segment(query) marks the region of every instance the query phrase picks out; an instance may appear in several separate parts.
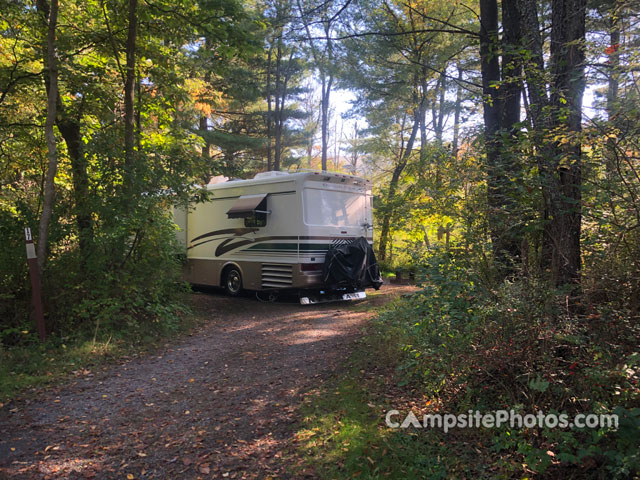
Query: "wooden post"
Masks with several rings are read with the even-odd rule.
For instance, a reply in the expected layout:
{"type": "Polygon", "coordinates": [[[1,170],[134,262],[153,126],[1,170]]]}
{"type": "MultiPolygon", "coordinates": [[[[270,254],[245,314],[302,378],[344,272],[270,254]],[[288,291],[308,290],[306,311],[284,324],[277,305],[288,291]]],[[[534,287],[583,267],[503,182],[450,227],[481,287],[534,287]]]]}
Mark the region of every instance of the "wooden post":
{"type": "Polygon", "coordinates": [[[26,250],[30,274],[32,290],[32,302],[39,339],[43,342],[46,337],[46,333],[43,310],[41,295],[40,276],[37,264],[37,258],[30,228],[26,227],[25,232],[26,250]]]}

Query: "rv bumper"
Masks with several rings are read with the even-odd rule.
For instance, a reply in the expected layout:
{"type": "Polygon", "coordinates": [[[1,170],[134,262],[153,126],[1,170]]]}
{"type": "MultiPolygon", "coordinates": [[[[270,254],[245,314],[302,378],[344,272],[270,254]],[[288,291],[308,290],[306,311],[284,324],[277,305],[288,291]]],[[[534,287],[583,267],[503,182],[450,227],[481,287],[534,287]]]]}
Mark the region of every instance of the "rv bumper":
{"type": "Polygon", "coordinates": [[[294,286],[301,288],[321,288],[324,286],[322,280],[322,271],[302,271],[299,266],[299,269],[294,279],[294,286]]]}
{"type": "Polygon", "coordinates": [[[363,291],[356,291],[358,292],[346,293],[339,293],[335,292],[333,293],[325,294],[321,292],[320,295],[312,296],[304,296],[300,297],[300,304],[304,305],[320,303],[324,303],[334,301],[347,300],[360,300],[366,298],[366,293],[363,291]]]}

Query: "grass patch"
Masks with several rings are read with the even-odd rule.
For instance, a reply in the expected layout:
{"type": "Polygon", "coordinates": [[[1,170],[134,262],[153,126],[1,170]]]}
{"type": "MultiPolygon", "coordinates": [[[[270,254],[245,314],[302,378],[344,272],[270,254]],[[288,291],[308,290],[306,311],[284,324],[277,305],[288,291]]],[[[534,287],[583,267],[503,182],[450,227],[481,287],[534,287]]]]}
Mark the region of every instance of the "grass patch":
{"type": "Polygon", "coordinates": [[[301,460],[294,468],[294,475],[314,474],[321,478],[340,479],[348,478],[371,479],[435,479],[473,477],[495,478],[497,468],[478,465],[479,451],[486,450],[480,438],[456,438],[456,433],[443,434],[438,431],[408,430],[391,430],[384,424],[385,412],[420,397],[414,390],[397,387],[398,380],[392,367],[397,363],[397,354],[391,347],[393,340],[377,331],[371,331],[358,345],[352,356],[347,372],[322,389],[310,392],[302,406],[303,421],[296,435],[296,450],[301,460]],[[474,442],[472,449],[468,442],[474,442]]]}
{"type": "Polygon", "coordinates": [[[176,312],[171,323],[150,320],[139,323],[130,331],[104,328],[82,329],[73,334],[50,336],[45,343],[40,343],[34,331],[24,330],[19,333],[25,338],[18,345],[3,348],[0,343],[0,402],[4,402],[28,393],[31,389],[62,381],[71,377],[89,374],[97,369],[103,368],[125,357],[144,353],[158,348],[166,338],[188,331],[200,321],[199,317],[186,308],[176,312]]]}
{"type": "MultiPolygon", "coordinates": [[[[331,479],[440,479],[464,476],[494,478],[496,467],[484,473],[485,466],[477,465],[478,451],[488,450],[479,438],[464,438],[457,447],[456,432],[445,435],[438,431],[392,430],[385,425],[385,413],[391,409],[400,409],[425,396],[409,386],[397,386],[403,381],[396,369],[403,356],[398,346],[402,343],[403,333],[397,328],[374,321],[370,324],[364,337],[356,343],[345,372],[321,388],[308,393],[301,408],[302,421],[296,434],[295,448],[298,461],[293,468],[294,476],[310,475],[331,479]],[[468,441],[474,441],[473,448],[469,448],[468,441]]],[[[376,314],[388,314],[407,302],[404,296],[377,308],[376,314]]]]}

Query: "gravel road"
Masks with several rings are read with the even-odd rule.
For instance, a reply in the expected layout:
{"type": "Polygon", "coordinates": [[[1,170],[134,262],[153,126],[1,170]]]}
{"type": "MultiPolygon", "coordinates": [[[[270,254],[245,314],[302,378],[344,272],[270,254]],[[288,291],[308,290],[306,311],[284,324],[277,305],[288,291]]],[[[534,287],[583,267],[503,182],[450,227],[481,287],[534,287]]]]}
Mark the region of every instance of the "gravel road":
{"type": "Polygon", "coordinates": [[[65,385],[39,393],[28,400],[10,402],[0,409],[0,478],[268,478],[288,478],[286,453],[299,418],[296,413],[306,391],[317,386],[340,368],[365,322],[371,315],[370,308],[411,288],[384,286],[379,293],[357,303],[335,303],[309,306],[281,303],[261,303],[251,297],[229,298],[217,293],[198,293],[193,295],[194,308],[207,320],[191,333],[150,354],[131,359],[100,372],[84,371],[65,385]]]}

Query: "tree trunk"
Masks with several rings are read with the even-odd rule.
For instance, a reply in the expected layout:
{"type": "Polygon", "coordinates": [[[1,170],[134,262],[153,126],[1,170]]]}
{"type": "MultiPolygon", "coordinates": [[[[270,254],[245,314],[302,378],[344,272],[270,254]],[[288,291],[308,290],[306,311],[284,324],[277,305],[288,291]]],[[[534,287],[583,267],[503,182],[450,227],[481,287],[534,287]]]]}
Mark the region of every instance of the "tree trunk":
{"type": "Polygon", "coordinates": [[[618,15],[615,6],[610,14],[610,47],[612,51],[609,55],[609,72],[606,111],[608,115],[608,120],[612,122],[615,111],[615,106],[617,99],[619,87],[619,76],[620,56],[619,52],[620,38],[620,29],[618,15]]]}
{"type": "Polygon", "coordinates": [[[458,63],[458,75],[457,79],[458,79],[454,112],[453,140],[452,145],[452,150],[454,157],[458,157],[459,141],[459,136],[460,120],[462,105],[462,85],[463,71],[460,65],[458,63]]]}
{"type": "MultiPolygon", "coordinates": [[[[70,159],[76,220],[78,230],[79,246],[83,263],[88,257],[93,237],[93,227],[92,212],[89,200],[89,181],[86,158],[82,149],[81,126],[80,122],[82,107],[76,118],[69,115],[63,104],[59,89],[56,86],[55,99],[56,97],[55,122],[65,142],[70,159]]],[[[38,0],[36,9],[45,16],[49,16],[50,8],[46,0],[38,0]]],[[[51,79],[48,69],[45,73],[45,88],[48,96],[51,90],[51,79]]],[[[48,47],[43,55],[44,62],[48,65],[48,47]]]]}
{"type": "Polygon", "coordinates": [[[501,126],[512,138],[519,129],[516,125],[520,122],[521,99],[521,82],[522,66],[520,56],[522,37],[520,25],[520,14],[516,1],[502,1],[502,20],[503,26],[502,49],[503,53],[502,62],[502,82],[500,86],[501,96],[501,126]]]}
{"type": "Polygon", "coordinates": [[[547,171],[549,177],[543,184],[550,189],[549,221],[546,225],[554,247],[551,263],[554,279],[558,285],[574,284],[579,278],[580,265],[581,199],[581,144],[579,138],[581,127],[582,103],[585,86],[584,68],[585,48],[586,0],[552,0],[551,64],[552,85],[551,92],[552,119],[554,136],[559,132],[564,132],[566,141],[561,143],[553,138],[556,154],[552,160],[552,168],[547,171]]]}
{"type": "Polygon", "coordinates": [[[529,108],[534,129],[540,130],[546,127],[546,117],[542,113],[544,108],[548,105],[549,101],[546,87],[545,68],[542,39],[540,35],[540,26],[537,8],[537,0],[516,0],[521,19],[521,30],[523,46],[528,51],[528,61],[524,62],[524,70],[529,100],[529,108]]]}
{"type": "Polygon", "coordinates": [[[201,154],[204,159],[208,159],[210,156],[210,151],[209,149],[210,145],[206,139],[208,130],[208,117],[204,115],[199,118],[199,129],[203,138],[205,142],[205,146],[203,146],[201,154]]]}
{"type": "Polygon", "coordinates": [[[322,170],[326,172],[328,165],[328,144],[329,140],[328,135],[329,116],[330,96],[333,80],[333,74],[326,75],[323,71],[322,76],[322,95],[321,102],[322,124],[321,129],[322,143],[321,147],[322,149],[321,162],[322,170]]]}
{"type": "Polygon", "coordinates": [[[488,162],[493,164],[499,152],[495,145],[495,136],[500,126],[500,100],[495,87],[499,85],[501,79],[500,75],[498,31],[498,15],[497,0],[480,0],[480,16],[481,20],[480,33],[480,46],[482,87],[484,100],[483,105],[484,132],[486,137],[488,162]]]}
{"type": "MultiPolygon", "coordinates": [[[[427,108],[421,108],[420,119],[420,160],[422,165],[426,167],[426,161],[428,152],[427,150],[428,146],[427,133],[427,108]]],[[[428,88],[426,74],[427,76],[426,68],[423,67],[420,81],[421,89],[421,107],[424,106],[428,88]]]]}
{"type": "Polygon", "coordinates": [[[328,140],[330,95],[334,79],[333,68],[334,55],[331,37],[332,23],[335,17],[329,18],[329,14],[328,9],[331,2],[325,2],[321,6],[313,10],[322,10],[321,22],[323,25],[324,36],[327,43],[325,51],[321,57],[314,40],[307,18],[308,12],[305,13],[301,2],[298,0],[297,3],[301,19],[304,25],[307,37],[307,41],[311,47],[311,51],[315,65],[319,72],[321,79],[321,98],[320,107],[322,124],[321,129],[321,169],[326,172],[328,164],[327,160],[329,144],[328,140]]]}
{"type": "Polygon", "coordinates": [[[271,81],[272,57],[273,45],[270,45],[267,58],[267,70],[266,85],[267,107],[267,117],[266,121],[267,131],[267,170],[270,171],[272,167],[272,102],[271,81]]]}
{"type": "MultiPolygon", "coordinates": [[[[606,107],[608,120],[611,128],[615,123],[615,115],[619,86],[619,76],[620,58],[619,49],[620,41],[619,8],[618,1],[613,3],[609,13],[610,19],[610,48],[612,51],[609,55],[609,68],[607,98],[606,107]]],[[[608,153],[606,159],[606,169],[607,175],[611,180],[616,172],[616,165],[617,157],[616,146],[617,140],[613,137],[607,138],[608,153]]]]}
{"type": "Polygon", "coordinates": [[[378,250],[378,257],[381,262],[385,262],[387,259],[387,252],[391,234],[390,229],[391,219],[393,215],[393,208],[394,197],[395,197],[399,179],[405,166],[401,161],[394,169],[391,180],[389,184],[389,188],[386,200],[386,208],[383,214],[382,223],[380,231],[380,240],[378,250]]]}
{"type": "Polygon", "coordinates": [[[503,27],[502,48],[501,83],[499,90],[500,100],[500,138],[499,142],[500,156],[498,177],[502,183],[500,187],[501,191],[501,207],[504,217],[500,220],[503,224],[504,229],[501,233],[503,237],[501,246],[508,262],[518,263],[520,259],[523,233],[522,227],[524,220],[518,211],[519,202],[517,200],[518,190],[521,185],[522,177],[521,161],[518,154],[518,139],[521,105],[521,94],[522,86],[521,82],[522,66],[520,56],[522,38],[520,24],[520,14],[515,1],[502,1],[502,21],[503,27]]]}
{"type": "Polygon", "coordinates": [[[328,124],[330,120],[329,116],[330,98],[331,91],[334,79],[333,70],[333,46],[331,38],[331,21],[328,17],[328,12],[325,11],[324,31],[326,39],[326,58],[322,59],[319,65],[322,65],[323,88],[322,95],[322,112],[323,116],[322,123],[322,171],[326,170],[327,166],[328,134],[328,124]],[[325,84],[326,77],[326,86],[325,84]]]}
{"type": "Polygon", "coordinates": [[[437,136],[437,141],[440,146],[442,145],[444,129],[444,121],[446,106],[446,72],[444,72],[440,75],[439,86],[438,118],[436,134],[437,136]]]}
{"type": "Polygon", "coordinates": [[[93,226],[92,211],[90,203],[89,180],[87,169],[87,161],[82,148],[81,127],[79,121],[68,117],[61,107],[62,103],[59,98],[58,103],[57,125],[60,132],[65,141],[70,159],[74,197],[76,220],[78,228],[78,237],[81,256],[84,263],[88,257],[93,239],[93,226]]]}
{"type": "Polygon", "coordinates": [[[282,137],[283,137],[286,118],[286,112],[285,108],[288,89],[288,83],[291,77],[291,73],[290,71],[295,51],[296,50],[292,48],[288,61],[285,65],[284,73],[282,81],[282,87],[280,95],[280,105],[278,108],[278,112],[276,136],[276,155],[274,163],[274,170],[280,170],[281,162],[281,158],[283,147],[282,137]]]}
{"type": "Polygon", "coordinates": [[[280,167],[281,133],[281,123],[280,98],[282,94],[281,90],[281,74],[282,52],[282,34],[277,39],[276,56],[275,87],[274,98],[274,135],[275,139],[274,152],[273,170],[279,171],[280,167]]]}
{"type": "Polygon", "coordinates": [[[394,206],[395,198],[400,178],[407,164],[413,149],[414,144],[418,131],[423,108],[416,108],[414,116],[412,130],[406,146],[400,160],[394,169],[390,183],[386,201],[386,208],[383,215],[380,236],[380,241],[378,250],[380,261],[387,261],[387,251],[391,238],[391,230],[390,226],[394,211],[394,206]]]}
{"type": "Polygon", "coordinates": [[[54,181],[57,169],[57,156],[56,141],[54,129],[58,94],[58,78],[56,44],[56,32],[58,12],[58,0],[51,0],[48,16],[47,41],[47,64],[48,90],[47,113],[45,124],[45,134],[48,152],[48,166],[44,186],[43,208],[39,224],[39,234],[37,248],[37,260],[39,272],[43,272],[47,257],[48,230],[55,200],[55,185],[54,181]]]}
{"type": "Polygon", "coordinates": [[[549,207],[551,202],[550,197],[550,189],[547,185],[549,178],[554,174],[550,170],[550,165],[547,159],[554,155],[554,146],[550,145],[547,137],[550,126],[549,115],[544,113],[549,106],[543,49],[543,43],[540,33],[537,0],[517,0],[520,13],[523,42],[523,46],[528,52],[528,61],[524,62],[524,70],[529,101],[528,111],[533,129],[531,137],[533,142],[536,147],[534,152],[542,185],[542,196],[543,202],[541,215],[542,235],[540,250],[540,269],[545,270],[551,268],[551,260],[554,248],[553,240],[547,227],[550,217],[549,207]]]}
{"type": "Polygon", "coordinates": [[[542,268],[550,268],[556,285],[574,285],[579,277],[580,266],[581,194],[581,145],[579,139],[581,128],[582,100],[585,86],[584,72],[585,42],[586,0],[553,0],[550,63],[551,82],[547,89],[552,93],[549,99],[545,81],[542,45],[536,0],[517,0],[522,16],[524,46],[530,51],[529,60],[525,65],[525,74],[529,95],[529,108],[534,129],[533,140],[538,147],[536,152],[543,197],[543,228],[541,262],[542,268]]]}
{"type": "Polygon", "coordinates": [[[497,0],[480,0],[480,47],[483,100],[483,110],[485,145],[487,169],[487,197],[489,209],[489,226],[494,254],[500,260],[504,260],[503,233],[506,227],[504,220],[502,189],[504,180],[500,166],[500,145],[498,137],[501,121],[501,99],[496,87],[500,85],[501,77],[499,57],[498,20],[498,9],[497,0]]]}
{"type": "MultiPolygon", "coordinates": [[[[204,160],[209,160],[211,155],[211,143],[208,137],[208,121],[209,117],[207,115],[203,115],[200,119],[199,128],[202,133],[203,138],[205,142],[202,152],[202,156],[204,160]]],[[[208,68],[204,75],[204,82],[207,87],[210,85],[211,79],[211,73],[208,68]]],[[[207,49],[212,48],[213,44],[208,36],[205,41],[205,45],[207,49]]],[[[140,138],[140,128],[139,124],[137,128],[138,132],[138,138],[140,138]]],[[[138,108],[137,114],[139,119],[140,113],[140,108],[138,108]]],[[[140,101],[140,93],[138,89],[138,98],[140,101]]]]}
{"type": "Polygon", "coordinates": [[[136,57],[137,15],[137,0],[129,0],[128,19],[128,33],[126,45],[126,76],[124,89],[125,123],[125,132],[124,136],[125,144],[125,185],[131,188],[135,180],[135,113],[134,108],[136,71],[135,73],[136,57]]]}
{"type": "Polygon", "coordinates": [[[521,39],[520,26],[520,16],[515,2],[502,2],[503,39],[500,45],[498,34],[498,6],[496,0],[480,0],[481,19],[480,42],[482,80],[484,101],[483,108],[485,127],[485,143],[487,170],[487,197],[489,208],[489,225],[494,257],[503,275],[509,274],[520,255],[521,233],[517,227],[522,221],[515,210],[515,199],[517,180],[520,176],[519,160],[514,148],[520,113],[520,61],[518,57],[521,39]],[[502,68],[499,59],[502,53],[502,68]]]}

